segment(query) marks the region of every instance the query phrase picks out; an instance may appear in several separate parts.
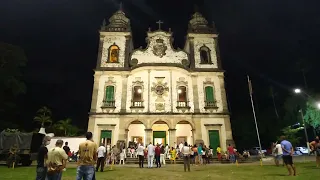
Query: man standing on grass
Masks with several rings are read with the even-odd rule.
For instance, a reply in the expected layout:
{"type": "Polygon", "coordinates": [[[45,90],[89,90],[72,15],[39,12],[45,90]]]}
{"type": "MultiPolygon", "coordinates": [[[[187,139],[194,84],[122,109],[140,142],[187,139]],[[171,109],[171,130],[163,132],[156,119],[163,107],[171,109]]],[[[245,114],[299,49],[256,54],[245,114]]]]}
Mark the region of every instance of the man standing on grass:
{"type": "Polygon", "coordinates": [[[277,141],[275,144],[274,142],[274,151],[273,149],[275,161],[276,166],[279,166],[280,162],[280,161],[282,158],[283,153],[281,143],[280,145],[277,141]]]}
{"type": "Polygon", "coordinates": [[[152,143],[150,141],[150,143],[147,148],[148,152],[148,168],[152,168],[153,164],[154,153],[155,149],[152,143]]]}
{"type": "Polygon", "coordinates": [[[78,160],[79,165],[77,169],[77,175],[76,180],[82,180],[82,179],[86,180],[90,180],[95,179],[95,170],[94,166],[96,161],[97,161],[97,146],[95,142],[93,142],[92,138],[93,136],[91,132],[87,132],[86,134],[86,138],[87,140],[79,145],[79,162],[78,160]]]}
{"type": "Polygon", "coordinates": [[[98,155],[98,158],[96,168],[97,173],[101,164],[101,168],[100,171],[103,172],[105,161],[106,153],[106,149],[103,143],[101,143],[101,144],[97,151],[98,155]]]}
{"type": "Polygon", "coordinates": [[[64,150],[62,148],[63,144],[63,140],[60,140],[60,139],[56,141],[56,147],[53,148],[48,151],[48,158],[46,162],[48,169],[46,180],[61,180],[62,178],[62,173],[63,169],[66,167],[66,164],[68,157],[64,150]]]}
{"type": "Polygon", "coordinates": [[[294,151],[293,148],[292,144],[288,141],[286,140],[285,136],[281,136],[281,145],[283,152],[283,159],[284,163],[286,166],[289,172],[289,176],[296,176],[296,168],[293,162],[292,156],[294,151]]]}
{"type": "Polygon", "coordinates": [[[46,179],[47,171],[47,167],[45,162],[47,158],[47,156],[48,150],[46,146],[50,144],[51,138],[52,137],[46,136],[45,136],[43,140],[42,145],[39,149],[37,156],[37,168],[36,172],[37,172],[36,180],[44,180],[46,179]]]}

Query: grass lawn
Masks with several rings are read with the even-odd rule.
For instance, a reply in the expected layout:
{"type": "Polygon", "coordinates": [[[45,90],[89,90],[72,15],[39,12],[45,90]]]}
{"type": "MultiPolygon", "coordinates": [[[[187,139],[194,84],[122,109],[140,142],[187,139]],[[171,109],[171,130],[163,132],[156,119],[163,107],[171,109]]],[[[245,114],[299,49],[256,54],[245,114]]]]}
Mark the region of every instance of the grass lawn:
{"type": "MultiPolygon", "coordinates": [[[[127,179],[134,180],[140,180],[144,179],[153,180],[188,180],[186,179],[195,180],[214,179],[221,180],[225,179],[248,180],[253,180],[268,179],[272,180],[291,179],[311,180],[320,179],[320,168],[316,168],[314,163],[297,163],[298,176],[294,177],[287,177],[287,170],[283,167],[277,167],[269,165],[264,165],[262,168],[258,165],[239,165],[238,167],[234,165],[212,165],[191,167],[191,172],[183,172],[183,165],[168,165],[165,167],[158,169],[157,168],[149,169],[145,168],[141,169],[134,167],[119,167],[115,166],[113,171],[97,172],[96,176],[98,180],[110,179],[115,180],[123,180],[127,179]]],[[[35,166],[29,167],[19,167],[15,169],[9,169],[4,166],[0,166],[0,180],[35,180],[35,166]]],[[[63,172],[63,180],[74,180],[76,176],[76,168],[68,168],[66,172],[63,172]]]]}

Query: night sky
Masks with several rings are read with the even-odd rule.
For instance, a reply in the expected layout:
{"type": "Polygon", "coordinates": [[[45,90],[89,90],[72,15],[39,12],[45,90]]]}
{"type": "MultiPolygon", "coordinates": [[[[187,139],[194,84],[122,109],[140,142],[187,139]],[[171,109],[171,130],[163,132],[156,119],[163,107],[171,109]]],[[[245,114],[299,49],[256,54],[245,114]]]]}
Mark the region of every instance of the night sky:
{"type": "MultiPolygon", "coordinates": [[[[320,20],[319,2],[314,4],[296,0],[287,1],[271,0],[261,0],[257,1],[247,0],[219,0],[123,0],[123,8],[131,23],[135,47],[146,46],[145,39],[148,28],[156,29],[158,19],[164,20],[163,29],[171,28],[174,34],[174,47],[183,47],[188,24],[196,4],[199,10],[210,22],[214,21],[218,30],[222,64],[226,72],[227,93],[231,109],[232,121],[243,114],[251,112],[246,75],[250,75],[253,81],[254,97],[259,109],[267,108],[272,103],[267,89],[272,85],[279,96],[278,100],[280,104],[295,86],[303,87],[304,83],[299,67],[309,67],[306,75],[309,88],[319,91],[320,87],[317,79],[320,74],[317,68],[319,64],[320,20]],[[299,66],[295,65],[299,62],[303,63],[299,66]]],[[[112,0],[32,0],[28,1],[14,0],[1,1],[0,8],[0,41],[16,45],[22,47],[27,55],[28,63],[24,70],[25,74],[24,78],[27,85],[27,93],[19,98],[19,110],[17,114],[17,121],[23,122],[26,129],[33,130],[35,125],[31,123],[37,109],[45,105],[52,109],[55,122],[68,117],[73,118],[73,123],[86,130],[93,83],[93,70],[96,64],[97,57],[99,36],[98,31],[104,18],[108,19],[119,7],[120,1],[112,0]]]]}

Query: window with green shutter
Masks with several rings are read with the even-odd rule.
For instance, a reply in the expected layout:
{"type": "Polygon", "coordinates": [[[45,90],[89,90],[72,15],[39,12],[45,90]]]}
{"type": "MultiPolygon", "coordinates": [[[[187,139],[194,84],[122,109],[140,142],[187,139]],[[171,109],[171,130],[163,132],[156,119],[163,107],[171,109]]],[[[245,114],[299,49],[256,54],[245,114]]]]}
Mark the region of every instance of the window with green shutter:
{"type": "Polygon", "coordinates": [[[207,102],[214,102],[214,94],[213,87],[211,86],[207,86],[205,87],[205,91],[206,97],[205,95],[206,101],[207,102]]]}
{"type": "Polygon", "coordinates": [[[106,89],[106,100],[107,102],[114,101],[114,86],[107,86],[106,89]]]}

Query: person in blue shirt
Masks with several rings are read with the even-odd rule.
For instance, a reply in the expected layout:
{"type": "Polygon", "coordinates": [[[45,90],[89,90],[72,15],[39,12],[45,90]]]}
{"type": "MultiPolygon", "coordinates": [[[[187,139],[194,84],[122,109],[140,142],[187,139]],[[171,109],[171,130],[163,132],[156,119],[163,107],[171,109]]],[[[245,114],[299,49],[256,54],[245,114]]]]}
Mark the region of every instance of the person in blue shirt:
{"type": "Polygon", "coordinates": [[[202,152],[203,154],[202,144],[199,144],[198,149],[197,147],[198,154],[199,164],[202,165],[203,163],[202,152]]]}
{"type": "Polygon", "coordinates": [[[287,141],[285,136],[282,136],[280,137],[281,141],[281,145],[283,152],[283,161],[287,168],[289,172],[289,176],[293,176],[292,175],[296,176],[296,168],[293,162],[292,156],[294,151],[291,142],[287,141]]]}

